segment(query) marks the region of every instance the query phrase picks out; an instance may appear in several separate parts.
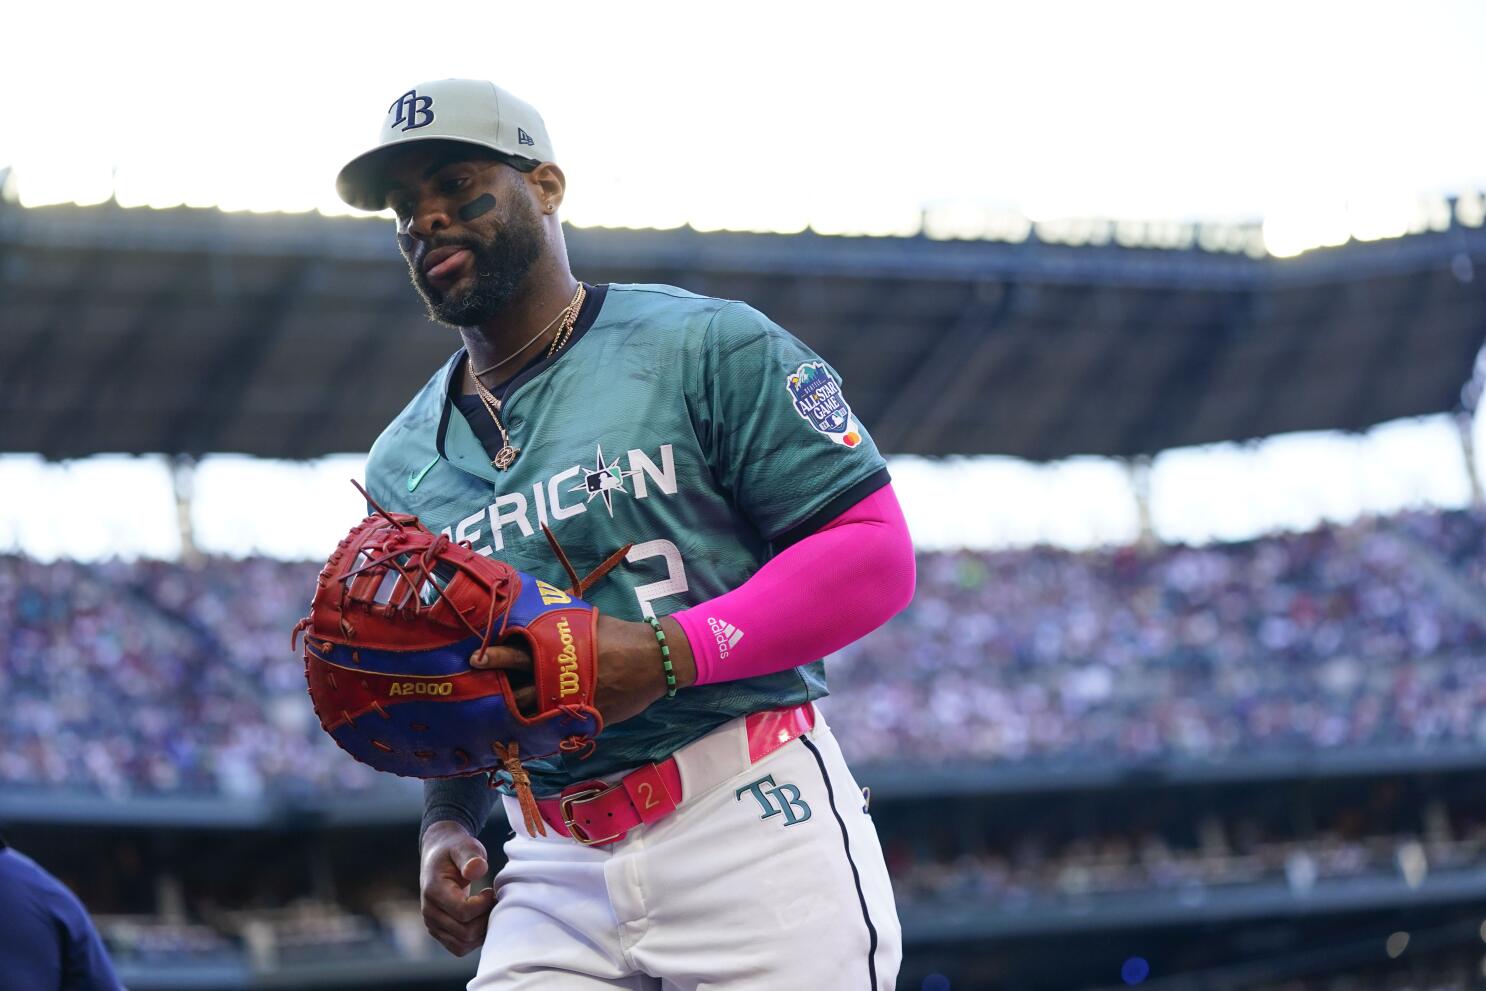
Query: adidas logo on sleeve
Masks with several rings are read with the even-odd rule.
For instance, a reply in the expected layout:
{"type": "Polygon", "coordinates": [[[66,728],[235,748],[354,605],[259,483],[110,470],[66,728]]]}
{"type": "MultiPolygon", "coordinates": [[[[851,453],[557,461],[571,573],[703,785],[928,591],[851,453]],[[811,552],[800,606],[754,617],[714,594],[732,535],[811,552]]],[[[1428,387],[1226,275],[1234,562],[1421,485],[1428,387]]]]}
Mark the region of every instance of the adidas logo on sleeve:
{"type": "Polygon", "coordinates": [[[708,617],[707,622],[715,637],[719,652],[719,658],[724,660],[728,657],[731,650],[735,649],[744,635],[743,631],[737,628],[733,624],[720,621],[712,617],[708,617]]]}

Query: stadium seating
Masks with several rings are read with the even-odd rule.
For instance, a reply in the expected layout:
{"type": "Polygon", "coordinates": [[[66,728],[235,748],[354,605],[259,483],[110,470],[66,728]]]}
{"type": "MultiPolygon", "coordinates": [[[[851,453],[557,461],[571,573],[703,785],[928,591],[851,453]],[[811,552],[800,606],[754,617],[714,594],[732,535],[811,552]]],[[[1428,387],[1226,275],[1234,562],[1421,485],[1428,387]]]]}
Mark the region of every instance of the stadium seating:
{"type": "MultiPolygon", "coordinates": [[[[916,601],[885,628],[830,660],[832,695],[823,706],[848,755],[862,768],[1050,768],[1301,755],[1413,749],[1430,761],[1461,750],[1486,755],[1486,602],[1486,512],[1413,512],[1225,546],[921,553],[916,601]]],[[[0,556],[0,687],[12,714],[0,727],[0,793],[60,810],[63,795],[167,801],[204,799],[214,829],[238,828],[245,848],[270,841],[223,810],[246,806],[324,809],[376,798],[390,782],[344,756],[315,725],[288,630],[303,611],[317,564],[263,560],[46,562],[0,556]]],[[[969,913],[976,938],[1011,939],[1204,912],[1203,919],[1284,913],[1343,897],[1360,906],[1416,898],[1447,903],[1461,892],[1486,892],[1486,810],[1466,783],[1365,776],[1329,786],[1306,817],[1286,817],[1294,798],[1277,795],[1272,816],[1251,803],[1268,785],[1225,785],[1196,816],[1192,790],[1127,803],[1118,774],[1089,794],[1097,820],[1070,817],[1080,799],[1066,795],[1039,813],[1034,791],[971,794],[946,821],[924,821],[908,798],[873,806],[911,940],[969,913]]],[[[293,869],[314,850],[311,832],[260,898],[217,899],[218,876],[193,870],[171,879],[183,894],[122,901],[114,881],[90,893],[111,952],[138,979],[173,974],[309,973],[328,960],[369,967],[461,967],[424,933],[411,883],[416,867],[396,859],[413,824],[403,814],[396,828],[373,834],[386,846],[365,888],[318,889],[293,869]]],[[[1438,955],[1364,970],[1325,986],[1334,990],[1467,987],[1476,960],[1438,955]]],[[[144,880],[167,862],[146,843],[144,880]]],[[[104,824],[129,803],[97,803],[104,824]]],[[[130,861],[100,845],[101,863],[130,861]]]]}
{"type": "MultiPolygon", "coordinates": [[[[1486,514],[1462,512],[1408,514],[1231,545],[1071,552],[1050,549],[922,554],[915,603],[888,626],[831,659],[827,713],[849,757],[863,763],[963,759],[1001,764],[1324,750],[1366,745],[1486,747],[1486,640],[1478,591],[1486,577],[1486,514]]],[[[10,717],[0,728],[0,784],[107,794],[201,794],[251,798],[265,793],[316,794],[365,791],[379,786],[378,776],[344,756],[315,725],[287,631],[303,612],[315,565],[262,559],[210,560],[194,568],[166,562],[48,563],[0,556],[0,688],[9,700],[10,717]]]]}

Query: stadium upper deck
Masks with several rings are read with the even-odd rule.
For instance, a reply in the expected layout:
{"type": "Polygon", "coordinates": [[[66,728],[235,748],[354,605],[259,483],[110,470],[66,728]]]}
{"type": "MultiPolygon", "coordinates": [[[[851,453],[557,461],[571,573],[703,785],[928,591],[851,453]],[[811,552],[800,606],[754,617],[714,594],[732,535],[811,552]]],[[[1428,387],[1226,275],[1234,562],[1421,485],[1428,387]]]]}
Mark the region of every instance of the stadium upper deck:
{"type": "MultiPolygon", "coordinates": [[[[1359,429],[1397,417],[1447,411],[1458,405],[1483,337],[1477,318],[1486,290],[1474,271],[1486,258],[1486,228],[1454,225],[1444,230],[1279,259],[1220,251],[981,241],[582,229],[567,232],[577,272],[591,281],[671,282],[700,292],[749,300],[828,355],[850,384],[852,401],[885,450],[898,454],[995,453],[1045,460],[1081,453],[1126,456],[1179,446],[1309,429],[1359,429]]],[[[245,453],[292,458],[366,449],[380,428],[455,344],[451,335],[428,324],[403,284],[406,277],[385,224],[308,215],[250,215],[201,210],[125,210],[115,206],[26,208],[0,203],[0,449],[61,458],[100,452],[245,453]]]]}

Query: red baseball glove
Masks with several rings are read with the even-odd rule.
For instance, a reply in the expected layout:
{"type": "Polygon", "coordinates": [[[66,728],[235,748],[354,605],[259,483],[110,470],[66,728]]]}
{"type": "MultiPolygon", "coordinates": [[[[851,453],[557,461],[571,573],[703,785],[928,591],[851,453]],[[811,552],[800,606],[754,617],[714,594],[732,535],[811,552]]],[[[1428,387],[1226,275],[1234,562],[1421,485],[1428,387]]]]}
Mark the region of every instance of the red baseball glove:
{"type": "MultiPolygon", "coordinates": [[[[604,721],[592,703],[597,679],[596,610],[577,596],[622,559],[624,548],[586,579],[562,590],[424,528],[415,516],[378,510],[363,520],[339,544],[320,573],[309,615],[295,626],[294,639],[305,632],[304,656],[308,690],[323,729],[354,758],[379,770],[422,778],[450,777],[500,769],[509,771],[531,831],[545,834],[522,762],[566,752],[590,754],[604,721]],[[472,669],[468,662],[475,650],[512,638],[524,640],[533,658],[535,711],[521,712],[505,671],[472,669]]],[[[548,530],[555,552],[571,576],[573,570],[548,530]]]]}

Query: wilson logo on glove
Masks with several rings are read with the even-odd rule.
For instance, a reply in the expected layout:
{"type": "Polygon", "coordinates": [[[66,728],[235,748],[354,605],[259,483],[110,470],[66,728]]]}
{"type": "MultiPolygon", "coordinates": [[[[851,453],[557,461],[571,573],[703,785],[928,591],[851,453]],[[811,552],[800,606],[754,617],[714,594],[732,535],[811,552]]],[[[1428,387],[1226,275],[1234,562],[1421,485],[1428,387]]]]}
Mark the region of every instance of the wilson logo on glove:
{"type": "Polygon", "coordinates": [[[568,603],[572,600],[568,594],[545,582],[538,580],[536,584],[542,599],[543,604],[548,606],[568,603]]]}
{"type": "Polygon", "coordinates": [[[576,646],[567,620],[558,620],[557,627],[563,648],[558,658],[559,674],[559,694],[563,697],[579,693],[581,689],[581,680],[579,672],[576,646]]]}
{"type": "Polygon", "coordinates": [[[597,680],[596,610],[580,598],[586,589],[621,561],[629,547],[622,548],[581,581],[547,528],[545,532],[573,585],[567,593],[423,527],[415,516],[385,512],[361,489],[374,510],[337,546],[319,575],[309,615],[294,627],[293,642],[303,633],[307,687],[322,728],[353,757],[381,771],[423,778],[458,776],[503,769],[509,773],[532,832],[545,833],[523,763],[563,753],[590,754],[604,721],[592,703],[597,680]],[[487,645],[522,640],[533,657],[535,712],[521,712],[505,671],[470,668],[469,658],[487,645]]]}

